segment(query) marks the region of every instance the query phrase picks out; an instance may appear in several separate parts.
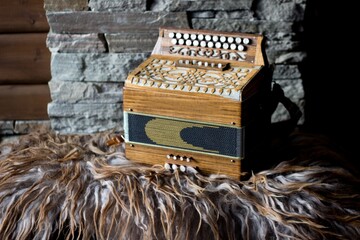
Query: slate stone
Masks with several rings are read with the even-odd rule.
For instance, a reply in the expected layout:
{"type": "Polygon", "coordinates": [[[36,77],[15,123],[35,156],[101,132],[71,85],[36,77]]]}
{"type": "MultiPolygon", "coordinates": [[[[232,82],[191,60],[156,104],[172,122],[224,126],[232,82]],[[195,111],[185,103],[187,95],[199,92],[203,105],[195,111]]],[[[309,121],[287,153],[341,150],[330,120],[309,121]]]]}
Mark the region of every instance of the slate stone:
{"type": "Polygon", "coordinates": [[[227,10],[231,11],[239,9],[250,9],[254,0],[195,0],[197,1],[191,0],[153,0],[150,5],[149,10],[154,11],[189,11],[212,10],[227,10]]]}
{"type": "Polygon", "coordinates": [[[288,1],[290,0],[285,1],[275,0],[257,0],[254,6],[255,12],[257,17],[262,20],[277,21],[303,21],[304,19],[306,3],[306,0],[296,0],[288,1]]]}
{"type": "Polygon", "coordinates": [[[92,11],[125,11],[138,12],[142,12],[146,11],[146,0],[89,0],[89,7],[90,7],[92,11]]]}
{"type": "Polygon", "coordinates": [[[47,46],[51,52],[75,53],[100,53],[107,52],[107,46],[105,38],[103,34],[98,34],[94,33],[90,34],[64,34],[48,33],[46,42],[47,46]]]}
{"type": "Polygon", "coordinates": [[[52,101],[54,103],[68,103],[72,104],[77,103],[121,103],[123,98],[123,83],[112,83],[90,82],[81,82],[61,81],[51,80],[49,83],[52,101]]]}
{"type": "Polygon", "coordinates": [[[63,133],[92,133],[104,131],[114,129],[122,129],[122,104],[65,104],[48,103],[48,111],[51,121],[51,125],[52,129],[58,132],[63,133]]]}
{"type": "Polygon", "coordinates": [[[80,11],[87,10],[88,8],[88,0],[44,0],[44,9],[47,11],[80,11]]]}
{"type": "Polygon", "coordinates": [[[140,13],[128,12],[94,12],[88,11],[86,12],[47,12],[47,17],[50,28],[53,33],[69,33],[73,34],[88,33],[141,33],[158,32],[160,27],[168,26],[177,27],[188,28],[189,26],[186,13],[182,12],[171,13],[165,12],[144,12],[140,13]]]}
{"type": "Polygon", "coordinates": [[[69,81],[111,82],[124,82],[128,75],[128,73],[136,67],[148,57],[149,57],[150,53],[111,53],[107,54],[105,53],[101,54],[93,53],[89,54],[63,53],[52,53],[51,72],[52,78],[56,80],[69,81]]]}
{"type": "Polygon", "coordinates": [[[159,31],[154,32],[144,33],[131,33],[109,34],[104,34],[109,48],[109,52],[115,53],[122,52],[132,52],[136,53],[147,52],[151,52],[155,45],[159,35],[159,31]]]}

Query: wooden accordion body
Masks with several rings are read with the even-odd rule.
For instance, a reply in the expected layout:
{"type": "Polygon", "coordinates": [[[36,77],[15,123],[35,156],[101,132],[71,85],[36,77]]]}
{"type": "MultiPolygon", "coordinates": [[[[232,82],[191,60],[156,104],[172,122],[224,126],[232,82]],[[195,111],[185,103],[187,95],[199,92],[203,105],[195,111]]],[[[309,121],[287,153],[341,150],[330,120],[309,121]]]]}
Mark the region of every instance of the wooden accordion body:
{"type": "Polygon", "coordinates": [[[269,93],[271,80],[267,77],[266,63],[263,52],[261,35],[169,28],[161,28],[158,40],[150,57],[129,74],[124,87],[124,111],[125,153],[127,158],[136,162],[154,165],[159,163],[167,168],[186,172],[188,165],[196,168],[203,174],[224,174],[237,179],[241,176],[241,162],[249,159],[253,151],[258,151],[266,130],[270,123],[270,117],[262,109],[264,97],[269,93]]]}

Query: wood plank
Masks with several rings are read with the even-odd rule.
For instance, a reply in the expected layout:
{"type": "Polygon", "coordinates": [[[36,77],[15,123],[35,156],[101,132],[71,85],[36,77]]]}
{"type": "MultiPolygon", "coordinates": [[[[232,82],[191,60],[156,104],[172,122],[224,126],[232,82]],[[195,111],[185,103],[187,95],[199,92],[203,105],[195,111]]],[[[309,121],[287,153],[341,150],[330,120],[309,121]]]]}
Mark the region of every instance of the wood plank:
{"type": "Polygon", "coordinates": [[[44,0],[12,0],[10,1],[2,1],[0,5],[0,33],[29,32],[49,32],[49,26],[46,17],[44,6],[44,0]]]}
{"type": "Polygon", "coordinates": [[[207,174],[225,174],[235,179],[240,180],[241,174],[241,160],[203,154],[199,153],[183,151],[172,149],[163,148],[146,146],[138,144],[126,144],[125,151],[127,158],[135,162],[144,164],[153,165],[164,165],[165,163],[172,164],[187,166],[198,168],[200,172],[207,174]],[[190,162],[178,160],[170,159],[166,157],[170,154],[176,156],[185,156],[191,158],[190,162]]]}
{"type": "Polygon", "coordinates": [[[50,62],[51,54],[46,45],[46,41],[47,33],[26,33],[22,34],[0,34],[0,84],[32,83],[30,84],[47,83],[51,77],[50,68],[50,62]]]}
{"type": "Polygon", "coordinates": [[[47,108],[47,104],[51,101],[49,88],[47,84],[40,84],[36,85],[0,85],[0,120],[48,120],[47,108]]]}

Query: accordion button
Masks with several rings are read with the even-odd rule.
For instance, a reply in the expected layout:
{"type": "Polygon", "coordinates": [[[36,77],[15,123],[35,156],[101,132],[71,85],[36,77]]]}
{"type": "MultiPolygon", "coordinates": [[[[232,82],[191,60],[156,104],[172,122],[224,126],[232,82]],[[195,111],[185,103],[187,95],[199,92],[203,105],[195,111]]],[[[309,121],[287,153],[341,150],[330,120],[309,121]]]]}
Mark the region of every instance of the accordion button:
{"type": "Polygon", "coordinates": [[[208,67],[208,62],[204,62],[204,66],[207,67],[208,67]]]}
{"type": "Polygon", "coordinates": [[[243,45],[238,45],[238,49],[239,51],[243,51],[245,49],[243,45]]]}
{"type": "Polygon", "coordinates": [[[171,166],[173,170],[177,170],[178,168],[179,167],[175,164],[171,164],[173,165],[171,166]]]}
{"type": "Polygon", "coordinates": [[[170,159],[174,156],[172,154],[168,154],[167,157],[167,159],[170,159]]]}
{"type": "Polygon", "coordinates": [[[235,42],[238,44],[240,44],[242,40],[240,39],[242,38],[237,37],[236,39],[235,37],[235,42]]]}
{"type": "Polygon", "coordinates": [[[184,39],[189,39],[189,34],[185,33],[183,36],[184,39]]]}
{"type": "Polygon", "coordinates": [[[205,38],[205,40],[210,41],[211,40],[211,36],[210,35],[206,35],[205,38]]]}
{"type": "Polygon", "coordinates": [[[228,43],[233,43],[234,42],[234,38],[232,37],[228,37],[228,43]]]}
{"type": "Polygon", "coordinates": [[[186,160],[187,162],[191,162],[192,158],[191,157],[187,157],[186,160]]]}
{"type": "Polygon", "coordinates": [[[177,44],[177,40],[176,39],[172,39],[171,42],[174,46],[175,45],[177,44]]]}
{"type": "Polygon", "coordinates": [[[186,44],[187,46],[191,46],[192,42],[191,40],[186,40],[186,44]]]}
{"type": "Polygon", "coordinates": [[[199,46],[199,41],[198,40],[194,40],[193,43],[194,46],[199,46]]]}
{"type": "Polygon", "coordinates": [[[183,172],[187,171],[186,170],[186,167],[182,165],[180,167],[180,171],[183,172]]]}
{"type": "Polygon", "coordinates": [[[223,37],[220,37],[220,41],[224,43],[226,41],[226,37],[225,36],[221,36],[223,37]]]}
{"type": "Polygon", "coordinates": [[[180,39],[182,36],[182,34],[180,33],[176,33],[176,38],[180,39]]]}
{"type": "Polygon", "coordinates": [[[214,44],[213,42],[208,42],[208,44],[207,44],[209,48],[213,48],[214,44]]]}
{"type": "Polygon", "coordinates": [[[217,36],[213,36],[212,39],[215,43],[216,42],[219,40],[219,37],[217,36]]]}
{"type": "Polygon", "coordinates": [[[216,66],[218,66],[218,68],[222,68],[223,67],[222,63],[220,63],[216,66]]]}
{"type": "Polygon", "coordinates": [[[229,48],[229,44],[228,43],[224,43],[223,46],[224,49],[228,49],[229,48]]]}
{"type": "Polygon", "coordinates": [[[179,41],[179,45],[184,45],[185,42],[184,39],[179,39],[178,43],[179,41]]]}
{"type": "Polygon", "coordinates": [[[206,47],[206,42],[205,41],[201,41],[200,44],[201,47],[206,47]]]}
{"type": "Polygon", "coordinates": [[[166,163],[165,162],[164,167],[165,169],[170,170],[171,168],[170,164],[166,163]]]}
{"type": "Polygon", "coordinates": [[[168,38],[174,38],[175,36],[176,35],[172,32],[170,32],[168,36],[170,37],[168,38]]]}
{"type": "Polygon", "coordinates": [[[204,35],[203,34],[199,34],[198,37],[199,40],[203,40],[204,39],[204,35]]]}
{"type": "Polygon", "coordinates": [[[221,43],[219,42],[218,41],[215,45],[216,48],[221,48],[221,43]]]}
{"type": "Polygon", "coordinates": [[[197,34],[191,34],[190,37],[192,40],[195,40],[197,36],[195,35],[197,34]]]}
{"type": "Polygon", "coordinates": [[[246,38],[244,38],[243,41],[244,44],[249,44],[250,43],[250,39],[246,38]]]}
{"type": "Polygon", "coordinates": [[[177,160],[178,158],[179,157],[174,155],[173,158],[173,160],[177,160]]]}
{"type": "Polygon", "coordinates": [[[231,44],[230,47],[233,51],[234,50],[236,49],[236,44],[231,44]]]}

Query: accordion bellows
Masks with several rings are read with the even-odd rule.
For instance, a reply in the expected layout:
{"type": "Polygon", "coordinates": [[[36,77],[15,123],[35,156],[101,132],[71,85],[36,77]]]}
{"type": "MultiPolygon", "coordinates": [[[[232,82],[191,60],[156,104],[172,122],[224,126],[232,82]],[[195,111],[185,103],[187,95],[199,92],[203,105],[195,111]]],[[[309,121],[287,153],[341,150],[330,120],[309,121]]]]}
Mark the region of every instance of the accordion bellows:
{"type": "Polygon", "coordinates": [[[185,171],[190,166],[205,174],[223,174],[236,178],[240,178],[241,172],[241,162],[248,159],[252,152],[258,148],[265,130],[270,122],[270,117],[262,109],[264,98],[270,91],[270,80],[267,75],[267,65],[264,57],[262,45],[263,38],[261,35],[171,28],[160,28],[159,37],[151,56],[129,74],[124,87],[124,127],[126,147],[125,152],[127,158],[134,161],[149,164],[163,164],[167,169],[185,171]]]}

